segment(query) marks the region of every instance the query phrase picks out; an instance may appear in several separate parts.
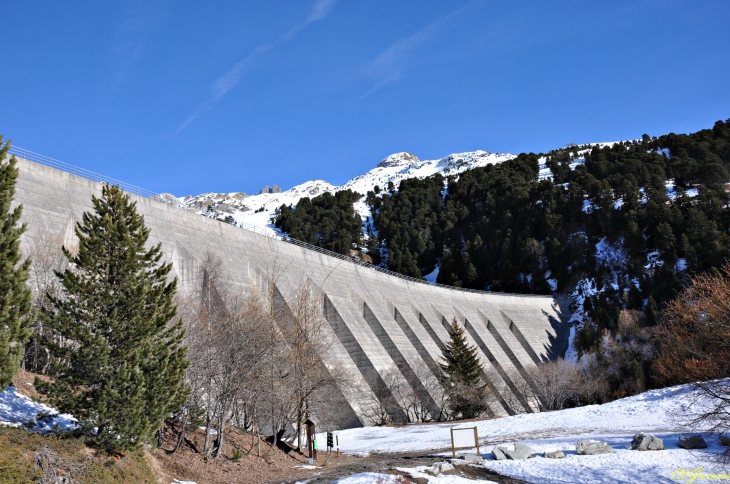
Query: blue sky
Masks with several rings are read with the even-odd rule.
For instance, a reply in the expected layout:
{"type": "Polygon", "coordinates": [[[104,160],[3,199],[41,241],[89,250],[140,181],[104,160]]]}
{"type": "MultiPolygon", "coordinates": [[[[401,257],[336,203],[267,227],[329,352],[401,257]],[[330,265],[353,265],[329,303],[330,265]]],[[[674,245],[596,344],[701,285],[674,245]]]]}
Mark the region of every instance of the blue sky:
{"type": "Polygon", "coordinates": [[[483,0],[440,2],[417,0],[214,1],[202,2],[88,0],[84,2],[4,2],[2,50],[4,68],[0,83],[0,132],[19,146],[152,190],[185,195],[209,191],[258,191],[263,185],[280,184],[284,189],[313,178],[339,184],[374,167],[385,155],[409,150],[422,159],[435,159],[460,151],[536,152],[574,143],[617,140],[702,129],[730,115],[730,1],[628,1],[496,2],[483,0]]]}

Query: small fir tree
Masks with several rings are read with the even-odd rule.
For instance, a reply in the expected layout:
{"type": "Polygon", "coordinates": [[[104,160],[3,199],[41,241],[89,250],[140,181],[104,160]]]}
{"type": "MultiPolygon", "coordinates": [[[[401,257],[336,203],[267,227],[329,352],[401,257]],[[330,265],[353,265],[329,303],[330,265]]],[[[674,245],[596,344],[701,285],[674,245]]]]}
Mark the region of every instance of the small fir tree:
{"type": "Polygon", "coordinates": [[[70,263],[64,273],[57,272],[63,291],[60,297],[49,296],[51,308],[42,310],[42,317],[52,336],[45,341],[53,356],[55,379],[51,384],[36,380],[39,389],[62,411],[71,413],[78,418],[91,443],[109,452],[119,452],[137,448],[160,427],[163,421],[186,400],[188,393],[184,378],[187,361],[181,320],[175,321],[176,307],[173,301],[177,280],[166,281],[172,265],[161,261],[162,253],[160,244],[148,249],[144,248],[150,233],[136,207],[118,186],[105,185],[101,198],[92,197],[94,212],[84,214],[75,231],[79,241],[77,254],[64,252],[70,263]]]}
{"type": "Polygon", "coordinates": [[[485,401],[486,397],[486,385],[482,383],[481,374],[483,370],[478,357],[476,347],[468,345],[463,329],[454,317],[449,330],[450,340],[443,349],[443,363],[439,364],[446,377],[445,380],[452,417],[468,419],[478,417],[488,408],[485,401]]]}
{"type": "Polygon", "coordinates": [[[21,204],[11,210],[18,170],[14,156],[5,162],[10,146],[9,141],[2,146],[2,136],[0,136],[0,390],[10,384],[19,367],[23,354],[23,346],[28,340],[31,334],[30,325],[33,317],[32,304],[32,293],[26,283],[30,266],[30,257],[21,262],[20,237],[26,228],[25,224],[17,225],[22,213],[21,204]]]}

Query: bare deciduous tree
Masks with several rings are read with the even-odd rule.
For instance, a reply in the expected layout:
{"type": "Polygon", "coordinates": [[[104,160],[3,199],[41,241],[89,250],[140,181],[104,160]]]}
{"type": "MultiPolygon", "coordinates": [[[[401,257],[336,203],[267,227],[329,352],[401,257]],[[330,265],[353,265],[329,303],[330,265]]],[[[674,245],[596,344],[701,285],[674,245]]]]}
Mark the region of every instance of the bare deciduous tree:
{"type": "Polygon", "coordinates": [[[531,396],[534,404],[544,411],[562,410],[568,402],[578,403],[580,395],[584,392],[583,376],[578,368],[560,358],[556,360],[543,363],[527,370],[530,383],[524,390],[527,394],[531,396]]]}
{"type": "MultiPolygon", "coordinates": [[[[692,382],[695,390],[690,409],[679,418],[687,428],[722,433],[730,433],[730,382],[727,378],[730,374],[730,262],[725,262],[720,275],[703,274],[693,277],[678,298],[668,304],[663,314],[655,335],[657,354],[652,366],[659,382],[665,385],[692,382]]],[[[730,463],[730,448],[721,455],[725,464],[730,463]]]]}
{"type": "Polygon", "coordinates": [[[321,293],[308,279],[294,286],[294,291],[285,298],[276,285],[278,273],[274,269],[265,276],[261,287],[251,287],[244,295],[225,288],[220,276],[221,264],[214,256],[208,256],[203,262],[202,286],[179,300],[179,307],[186,322],[190,364],[188,378],[192,391],[191,398],[179,413],[182,428],[178,440],[178,449],[184,440],[184,429],[195,408],[202,408],[207,431],[201,452],[218,459],[222,450],[226,426],[233,422],[242,429],[272,435],[271,447],[276,446],[285,430],[293,425],[301,436],[303,420],[312,416],[338,413],[332,407],[333,399],[320,394],[334,387],[338,372],[326,367],[322,362],[331,344],[331,336],[327,329],[321,293]]]}
{"type": "MultiPolygon", "coordinates": [[[[25,256],[31,257],[32,261],[29,272],[28,284],[31,288],[33,295],[33,304],[36,310],[48,305],[48,295],[59,297],[60,289],[55,271],[64,271],[68,260],[63,253],[63,239],[59,236],[49,236],[36,231],[28,234],[21,246],[25,256]]],[[[25,347],[25,353],[22,363],[23,368],[35,373],[46,373],[50,363],[49,351],[40,344],[39,338],[44,336],[43,322],[38,317],[32,324],[33,335],[25,347]]],[[[74,254],[77,245],[73,244],[67,250],[74,254]]]]}

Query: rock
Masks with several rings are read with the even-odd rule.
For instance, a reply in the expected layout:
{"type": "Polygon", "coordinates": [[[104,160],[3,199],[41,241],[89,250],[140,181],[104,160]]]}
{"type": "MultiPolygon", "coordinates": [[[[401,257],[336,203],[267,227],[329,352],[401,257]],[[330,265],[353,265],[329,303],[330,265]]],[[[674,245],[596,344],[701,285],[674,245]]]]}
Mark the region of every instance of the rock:
{"type": "Polygon", "coordinates": [[[514,460],[518,460],[527,459],[532,457],[532,452],[531,448],[527,445],[522,443],[516,443],[513,451],[509,451],[505,452],[508,458],[514,460]]]}
{"type": "Polygon", "coordinates": [[[496,460],[510,459],[513,460],[520,460],[527,459],[532,457],[532,451],[530,447],[522,443],[515,443],[513,451],[503,446],[495,446],[492,451],[496,460]]]}
{"type": "Polygon", "coordinates": [[[722,446],[730,446],[730,437],[720,435],[720,442],[722,446]]]}
{"type": "Polygon", "coordinates": [[[565,455],[562,450],[558,450],[550,452],[545,452],[544,455],[545,458],[557,459],[561,459],[565,457],[565,455]]]}
{"type": "Polygon", "coordinates": [[[425,472],[435,476],[440,474],[440,473],[449,471],[454,469],[454,465],[450,463],[446,462],[439,462],[426,469],[425,468],[425,472]]]}
{"type": "Polygon", "coordinates": [[[631,449],[634,450],[644,451],[659,450],[664,450],[664,445],[662,440],[653,435],[641,433],[634,435],[632,440],[631,449]]]}
{"type": "Polygon", "coordinates": [[[470,463],[465,460],[460,458],[455,458],[450,460],[451,464],[457,467],[461,466],[465,466],[469,464],[470,463]]]}
{"type": "Polygon", "coordinates": [[[594,455],[601,454],[614,453],[613,448],[606,443],[597,441],[587,440],[580,440],[576,445],[576,450],[578,455],[594,455]]]}
{"type": "Polygon", "coordinates": [[[680,448],[689,449],[702,449],[707,448],[707,444],[701,435],[695,435],[694,436],[684,437],[680,437],[678,444],[680,448]]]}
{"type": "Polygon", "coordinates": [[[499,446],[495,446],[492,451],[492,452],[494,456],[495,460],[503,460],[507,459],[507,457],[503,450],[503,448],[499,446]]]}
{"type": "Polygon", "coordinates": [[[468,454],[464,455],[461,455],[460,458],[471,464],[481,464],[484,460],[481,456],[473,454],[468,454]]]}

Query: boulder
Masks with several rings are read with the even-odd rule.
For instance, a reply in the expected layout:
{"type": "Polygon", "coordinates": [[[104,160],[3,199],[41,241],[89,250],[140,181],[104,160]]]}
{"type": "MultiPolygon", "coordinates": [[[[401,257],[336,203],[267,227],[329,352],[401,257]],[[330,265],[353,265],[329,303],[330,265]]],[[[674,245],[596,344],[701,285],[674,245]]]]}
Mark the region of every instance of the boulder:
{"type": "Polygon", "coordinates": [[[500,446],[494,446],[492,452],[494,456],[495,460],[504,460],[508,458],[504,452],[504,448],[500,446]]]}
{"type": "Polygon", "coordinates": [[[450,463],[446,462],[439,462],[423,470],[425,472],[434,476],[441,474],[442,472],[446,472],[454,469],[454,465],[450,463]]]}
{"type": "Polygon", "coordinates": [[[545,458],[557,459],[561,459],[565,457],[565,455],[562,450],[558,450],[550,452],[545,452],[544,455],[545,458]]]}
{"type": "Polygon", "coordinates": [[[730,437],[721,435],[720,438],[720,442],[722,446],[730,446],[730,437]]]}
{"type": "Polygon", "coordinates": [[[473,454],[466,454],[458,457],[463,460],[471,464],[481,464],[484,460],[481,456],[473,454]]]}
{"type": "Polygon", "coordinates": [[[527,459],[532,457],[532,452],[531,448],[527,445],[522,443],[516,443],[513,451],[506,452],[508,457],[513,460],[518,460],[527,459]]]}
{"type": "Polygon", "coordinates": [[[594,455],[601,454],[614,453],[613,448],[604,442],[588,440],[580,440],[576,445],[576,450],[578,455],[594,455]]]}
{"type": "Polygon", "coordinates": [[[693,435],[695,436],[684,437],[680,437],[678,444],[680,448],[689,449],[702,449],[707,448],[707,444],[701,435],[693,435]]]}
{"type": "Polygon", "coordinates": [[[532,457],[532,451],[530,447],[522,443],[516,443],[513,450],[503,446],[495,446],[492,451],[496,460],[510,459],[513,460],[520,460],[527,459],[532,457]]]}
{"type": "Polygon", "coordinates": [[[631,447],[632,450],[646,451],[659,450],[664,450],[664,445],[662,440],[653,435],[641,433],[634,435],[632,440],[631,447]]]}

